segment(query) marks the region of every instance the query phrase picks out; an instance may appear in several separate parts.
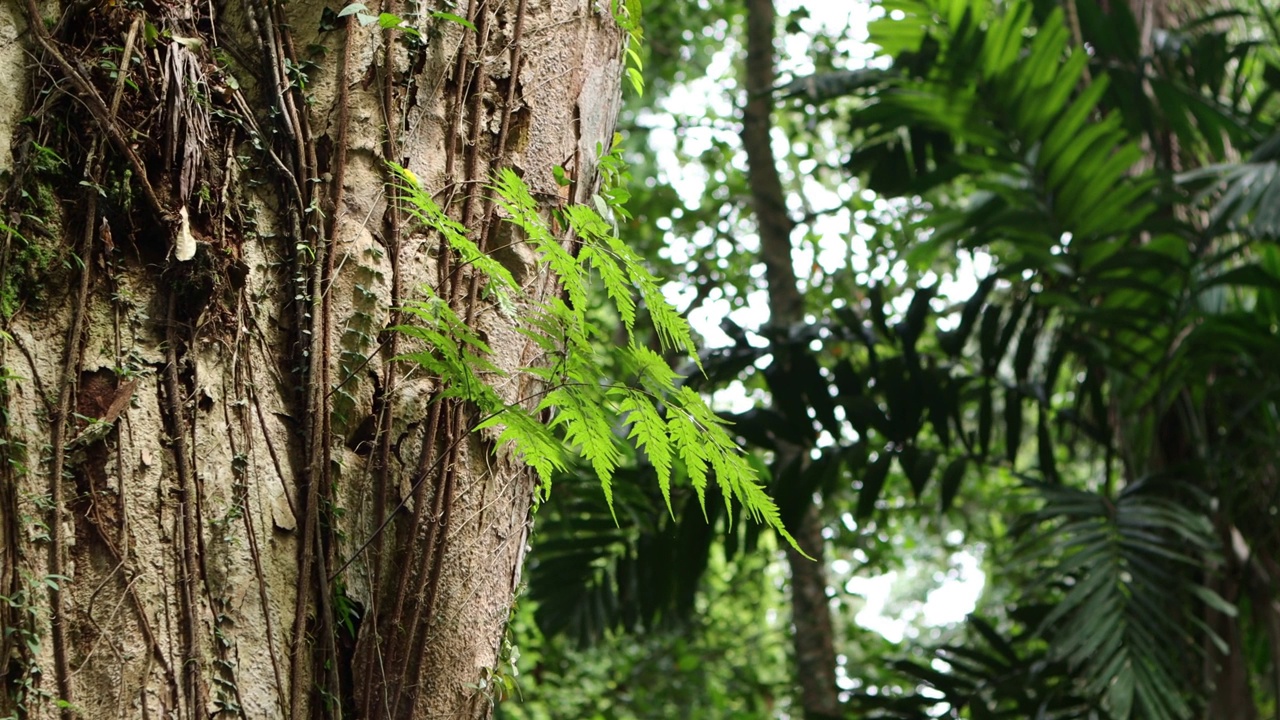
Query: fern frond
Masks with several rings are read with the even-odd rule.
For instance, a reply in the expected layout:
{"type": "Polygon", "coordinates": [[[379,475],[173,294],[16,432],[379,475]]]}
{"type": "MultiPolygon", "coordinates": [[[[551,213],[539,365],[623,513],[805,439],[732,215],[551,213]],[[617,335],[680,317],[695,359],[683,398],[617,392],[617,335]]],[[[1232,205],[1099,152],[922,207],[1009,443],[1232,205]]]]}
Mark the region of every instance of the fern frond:
{"type": "Polygon", "coordinates": [[[564,441],[576,449],[589,461],[600,480],[606,499],[612,511],[612,476],[622,459],[609,417],[605,413],[606,408],[603,393],[586,390],[580,386],[563,386],[550,391],[539,405],[539,409],[555,408],[555,415],[550,423],[550,428],[563,427],[564,441]]]}
{"type": "Polygon", "coordinates": [[[500,446],[509,442],[517,455],[538,474],[543,500],[548,498],[554,473],[565,471],[568,466],[568,459],[565,453],[563,442],[543,423],[518,407],[505,407],[473,428],[477,431],[492,427],[503,427],[495,443],[500,446]]]}
{"type": "Polygon", "coordinates": [[[633,290],[622,267],[598,246],[587,245],[579,253],[579,260],[588,264],[599,274],[608,296],[614,303],[629,338],[632,336],[636,317],[636,306],[633,296],[633,290]]]}
{"type": "MultiPolygon", "coordinates": [[[[687,320],[667,302],[657,278],[644,267],[643,260],[617,237],[617,228],[602,215],[623,212],[616,204],[626,197],[620,188],[600,199],[600,212],[587,205],[550,210],[533,198],[523,180],[510,169],[499,170],[490,188],[507,221],[524,230],[527,241],[564,290],[568,302],[555,295],[539,306],[529,303],[508,271],[467,239],[467,231],[439,208],[407,169],[392,165],[415,217],[444,238],[457,255],[487,277],[502,307],[512,307],[510,297],[524,298],[516,329],[544,352],[536,366],[520,369],[549,387],[531,413],[523,404],[533,398],[504,401],[490,380],[503,374],[489,359],[490,348],[447,302],[425,287],[426,299],[403,307],[414,322],[393,329],[421,346],[396,358],[419,366],[440,380],[440,395],[472,402],[484,416],[474,429],[499,428],[498,444],[508,444],[538,475],[546,498],[553,474],[566,468],[571,450],[589,462],[599,479],[605,500],[616,523],[612,481],[625,458],[620,435],[646,453],[655,470],[665,503],[673,515],[671,487],[677,459],[688,476],[705,515],[705,491],[712,474],[727,506],[736,498],[756,520],[767,523],[795,547],[782,525],[778,510],[758,482],[754,468],[733,441],[723,423],[694,390],[678,385],[681,378],[660,354],[632,342],[607,357],[598,348],[613,345],[613,336],[588,320],[590,278],[598,275],[629,336],[634,330],[638,299],[645,303],[663,349],[684,351],[697,360],[697,349],[687,320]],[[568,225],[569,236],[553,228],[550,217],[558,217],[568,225]],[[566,248],[571,235],[579,241],[577,256],[566,248]],[[544,424],[538,415],[549,411],[551,420],[544,424]]],[[[626,176],[620,159],[609,156],[611,176],[626,176]]]]}
{"type": "Polygon", "coordinates": [[[649,313],[662,347],[667,350],[675,350],[687,354],[697,365],[701,372],[701,363],[688,321],[666,299],[656,278],[642,268],[630,274],[649,313]]]}
{"type": "Polygon", "coordinates": [[[657,475],[660,490],[669,513],[674,519],[675,515],[672,505],[670,489],[673,463],[672,442],[667,430],[667,425],[649,397],[634,391],[627,390],[624,397],[617,407],[624,423],[631,425],[631,430],[627,439],[636,439],[636,448],[644,450],[657,475]]]}
{"type": "Polygon", "coordinates": [[[411,216],[442,235],[464,263],[472,266],[486,276],[492,285],[490,290],[506,297],[520,292],[520,287],[508,269],[492,257],[480,251],[479,247],[467,237],[467,229],[461,224],[451,219],[423,189],[415,176],[409,170],[395,163],[388,163],[391,170],[402,181],[398,187],[410,203],[408,210],[411,216]]]}
{"type": "Polygon", "coordinates": [[[623,359],[629,372],[633,374],[639,385],[656,397],[665,397],[676,392],[676,384],[682,378],[662,356],[645,346],[631,344],[623,354],[623,359]]]}
{"type": "Polygon", "coordinates": [[[587,304],[588,277],[582,265],[562,244],[559,238],[553,233],[538,204],[521,178],[509,167],[499,171],[492,188],[496,192],[495,203],[508,214],[507,221],[524,230],[529,243],[537,252],[541,262],[551,269],[560,281],[574,308],[585,308],[587,304]]]}

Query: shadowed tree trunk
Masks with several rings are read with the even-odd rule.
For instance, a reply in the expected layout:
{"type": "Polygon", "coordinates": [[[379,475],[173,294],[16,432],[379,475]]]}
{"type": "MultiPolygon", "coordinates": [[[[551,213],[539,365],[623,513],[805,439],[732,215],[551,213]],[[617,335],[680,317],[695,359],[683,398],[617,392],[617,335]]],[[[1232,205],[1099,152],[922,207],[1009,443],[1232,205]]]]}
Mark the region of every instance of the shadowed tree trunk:
{"type": "MultiPolygon", "coordinates": [[[[774,40],[776,15],[772,0],[750,0],[747,4],[747,50],[744,87],[748,98],[744,111],[742,141],[747,157],[752,206],[760,238],[760,260],[764,264],[770,310],[769,326],[778,338],[786,338],[789,329],[804,321],[804,304],[793,268],[791,235],[794,225],[786,210],[786,201],[771,144],[772,89],[774,85],[774,40]]],[[[821,720],[839,717],[841,713],[835,674],[836,668],[832,620],[827,598],[822,522],[817,506],[810,503],[791,532],[808,559],[794,548],[787,548],[793,615],[793,644],[802,705],[806,719],[821,720]]],[[[809,447],[789,445],[779,451],[774,461],[774,469],[794,468],[796,475],[807,463],[809,447]]],[[[788,418],[789,422],[809,424],[809,417],[788,418]]]]}
{"type": "MultiPolygon", "coordinates": [[[[1202,623],[1220,640],[1220,644],[1205,638],[1201,665],[1207,702],[1201,717],[1251,720],[1260,717],[1251,670],[1257,670],[1257,650],[1248,646],[1248,631],[1242,632],[1242,621],[1250,620],[1266,634],[1272,669],[1263,688],[1280,695],[1280,613],[1275,601],[1276,581],[1268,566],[1274,564],[1275,535],[1273,518],[1266,515],[1275,498],[1272,464],[1274,449],[1268,445],[1262,452],[1262,460],[1244,483],[1223,482],[1218,478],[1230,478],[1230,473],[1212,473],[1219,498],[1215,501],[1213,521],[1221,539],[1225,560],[1207,571],[1203,583],[1233,606],[1242,606],[1251,612],[1229,616],[1206,604],[1202,609],[1202,623]],[[1250,531],[1247,539],[1236,524],[1250,531]]],[[[1157,471],[1179,473],[1203,463],[1211,466],[1220,460],[1195,456],[1199,431],[1186,419],[1200,414],[1201,428],[1214,426],[1212,405],[1197,405],[1187,397],[1186,405],[1175,401],[1160,420],[1150,463],[1157,471]]],[[[1210,2],[1175,3],[1164,0],[1128,0],[1128,6],[1137,25],[1140,57],[1151,57],[1158,34],[1178,31],[1211,10],[1210,2]]],[[[1171,128],[1163,128],[1143,138],[1144,159],[1135,171],[1163,164],[1175,172],[1195,164],[1185,154],[1171,128]]],[[[1154,99],[1149,76],[1157,71],[1146,67],[1142,91],[1154,99]]],[[[1231,453],[1233,462],[1242,462],[1247,444],[1231,453]]],[[[1196,224],[1209,224],[1209,218],[1199,218],[1196,224]]],[[[1238,399],[1231,399],[1230,405],[1242,404],[1238,399]]]]}
{"type": "MultiPolygon", "coordinates": [[[[510,371],[538,357],[510,319],[480,295],[472,272],[434,235],[406,218],[388,181],[387,161],[406,165],[480,247],[490,247],[535,296],[557,290],[501,221],[485,186],[498,168],[514,168],[534,192],[560,202],[590,197],[598,144],[609,145],[617,110],[622,32],[605,6],[592,0],[495,0],[436,7],[403,1],[221,0],[193,3],[0,1],[0,241],[0,307],[4,320],[0,487],[1,713],[33,718],[219,717],[487,718],[494,679],[504,672],[503,638],[523,559],[533,484],[529,471],[486,436],[467,432],[477,418],[424,373],[390,361],[413,347],[388,329],[402,321],[396,309],[430,285],[488,342],[496,366],[510,371]],[[577,178],[566,197],[552,175],[557,165],[577,178]]],[[[537,390],[512,382],[503,397],[512,402],[537,390]]]]}

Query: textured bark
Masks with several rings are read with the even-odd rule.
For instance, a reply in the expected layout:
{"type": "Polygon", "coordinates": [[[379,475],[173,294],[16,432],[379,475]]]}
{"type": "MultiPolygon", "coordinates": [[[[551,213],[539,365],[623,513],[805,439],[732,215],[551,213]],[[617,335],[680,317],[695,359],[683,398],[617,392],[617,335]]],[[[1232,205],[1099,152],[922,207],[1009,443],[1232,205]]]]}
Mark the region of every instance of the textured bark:
{"type": "MultiPolygon", "coordinates": [[[[488,242],[531,291],[557,292],[529,250],[512,242],[484,188],[497,168],[515,168],[534,192],[561,198],[551,168],[563,165],[576,175],[573,201],[590,197],[598,143],[609,145],[618,108],[622,32],[594,0],[507,0],[434,7],[412,2],[367,2],[372,11],[401,15],[422,39],[334,15],[346,2],[229,0],[193,3],[52,3],[0,0],[0,189],[4,189],[0,255],[4,326],[0,478],[0,673],[0,714],[27,717],[486,717],[526,542],[534,479],[491,435],[471,433],[472,409],[438,397],[438,384],[390,358],[413,349],[386,329],[402,320],[394,310],[429,286],[451,301],[493,348],[495,365],[512,371],[537,357],[509,317],[481,298],[472,272],[388,198],[386,160],[404,164],[481,246],[488,242]],[[475,29],[431,14],[435,9],[463,15],[475,29]]],[[[537,389],[516,375],[500,391],[512,402],[537,389]]]]}
{"type": "MultiPolygon", "coordinates": [[[[831,720],[842,717],[836,681],[836,654],[834,648],[834,633],[828,599],[825,565],[808,559],[792,548],[787,548],[787,556],[790,569],[794,632],[793,643],[805,717],[811,720],[831,720]]],[[[810,505],[793,534],[805,553],[821,561],[825,557],[822,524],[816,505],[810,505]]]]}
{"type": "Polygon", "coordinates": [[[772,89],[774,85],[774,44],[776,15],[772,0],[750,0],[747,5],[747,47],[744,88],[748,97],[743,118],[742,142],[747,155],[752,206],[760,236],[760,257],[765,266],[770,306],[770,324],[779,329],[803,320],[803,299],[799,292],[792,259],[791,233],[795,225],[787,213],[785,197],[771,145],[772,118],[772,89]]]}
{"type": "MultiPolygon", "coordinates": [[[[785,196],[771,145],[772,90],[774,84],[774,39],[776,15],[772,0],[749,0],[747,7],[747,43],[745,85],[748,100],[744,111],[742,139],[748,162],[748,180],[760,241],[760,257],[765,266],[772,329],[786,338],[786,329],[804,321],[804,305],[793,266],[791,236],[794,225],[786,210],[785,196]]],[[[827,601],[822,523],[816,506],[810,505],[801,515],[800,526],[790,529],[807,557],[788,547],[793,615],[793,643],[804,716],[813,720],[840,717],[832,620],[827,601]]],[[[790,446],[778,451],[774,468],[801,468],[807,460],[809,447],[790,446]]],[[[808,417],[788,419],[799,424],[811,422],[808,417]]],[[[785,361],[779,354],[776,361],[785,361]]]]}

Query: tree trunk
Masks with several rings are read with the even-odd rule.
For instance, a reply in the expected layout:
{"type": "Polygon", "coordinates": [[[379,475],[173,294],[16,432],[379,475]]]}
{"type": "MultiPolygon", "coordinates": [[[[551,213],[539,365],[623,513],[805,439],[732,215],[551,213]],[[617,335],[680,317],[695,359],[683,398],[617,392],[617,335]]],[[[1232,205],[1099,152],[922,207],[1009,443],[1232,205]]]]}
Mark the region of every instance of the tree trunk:
{"type": "MultiPolygon", "coordinates": [[[[742,142],[746,154],[752,206],[760,239],[760,260],[764,264],[770,311],[769,327],[780,338],[788,338],[792,329],[804,321],[804,303],[793,268],[791,233],[795,227],[786,210],[786,200],[771,144],[775,52],[774,47],[776,13],[773,0],[749,0],[747,7],[747,39],[744,88],[748,97],[743,116],[742,142]]],[[[808,720],[827,720],[841,716],[836,671],[833,625],[828,601],[822,521],[818,507],[809,501],[792,533],[806,556],[793,548],[787,548],[793,615],[793,644],[802,710],[808,720]]],[[[810,447],[788,444],[779,450],[773,464],[776,472],[792,467],[795,478],[807,464],[810,447]]],[[[787,420],[796,423],[811,423],[807,416],[787,420]]],[[[775,352],[775,362],[784,362],[785,352],[775,352]]]]}
{"type": "MultiPolygon", "coordinates": [[[[462,3],[436,14],[417,2],[324,3],[319,0],[214,0],[189,3],[0,0],[0,151],[5,213],[0,216],[0,307],[4,320],[0,487],[1,713],[31,718],[283,717],[486,718],[506,660],[503,639],[524,553],[534,484],[529,471],[489,437],[467,431],[477,418],[420,369],[390,361],[398,353],[423,350],[389,330],[425,285],[447,300],[490,345],[494,365],[511,372],[538,357],[504,310],[481,298],[475,275],[439,237],[407,218],[385,163],[406,165],[442,207],[530,288],[559,292],[502,221],[485,187],[498,168],[514,168],[535,193],[559,202],[585,200],[594,182],[596,148],[610,144],[619,96],[621,32],[606,5],[589,0],[508,0],[462,3]],[[557,165],[577,177],[566,198],[552,174],[557,165]]],[[[513,381],[503,399],[527,398],[538,387],[513,381]]]]}

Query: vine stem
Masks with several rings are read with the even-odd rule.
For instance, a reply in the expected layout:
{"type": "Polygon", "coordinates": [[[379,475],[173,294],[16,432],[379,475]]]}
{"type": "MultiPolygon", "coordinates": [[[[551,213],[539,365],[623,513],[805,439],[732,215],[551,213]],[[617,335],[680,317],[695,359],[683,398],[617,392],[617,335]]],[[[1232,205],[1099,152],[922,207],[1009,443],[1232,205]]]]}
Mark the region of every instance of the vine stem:
{"type": "MultiPolygon", "coordinates": [[[[379,402],[375,400],[376,417],[375,422],[376,454],[372,470],[374,475],[373,522],[379,525],[384,519],[391,489],[392,428],[397,384],[396,363],[387,361],[379,402]]],[[[385,668],[379,664],[377,675],[373,672],[379,625],[384,546],[380,533],[371,554],[369,605],[366,621],[375,639],[367,644],[368,656],[363,663],[365,670],[360,700],[362,717],[372,717],[375,680],[381,679],[385,690],[385,668]]],[[[394,94],[393,49],[396,33],[395,27],[386,27],[383,33],[383,51],[385,55],[382,72],[381,100],[385,131],[382,148],[384,162],[396,162],[399,154],[399,144],[396,131],[401,125],[394,94]]],[[[399,255],[401,243],[400,193],[396,183],[389,183],[384,214],[387,253],[391,269],[391,325],[398,325],[401,282],[399,255]]],[[[391,359],[397,355],[396,339],[398,334],[393,332],[350,373],[357,373],[386,348],[391,359]]],[[[386,12],[397,14],[400,7],[392,0],[387,0],[386,12]]],[[[330,391],[330,395],[349,381],[351,374],[330,391]]],[[[353,16],[347,16],[348,28],[352,26],[353,16]]]]}
{"type": "Polygon", "coordinates": [[[51,520],[49,524],[51,537],[49,568],[55,582],[49,583],[51,611],[51,632],[55,663],[55,672],[60,698],[68,704],[61,709],[62,718],[72,718],[73,691],[69,669],[64,621],[65,611],[61,586],[70,580],[64,573],[63,554],[66,542],[64,522],[65,508],[63,481],[65,466],[66,434],[67,418],[70,413],[74,383],[73,375],[79,363],[85,311],[92,272],[88,256],[92,250],[97,203],[95,193],[89,191],[81,256],[83,260],[79,288],[73,305],[71,325],[68,330],[58,388],[58,398],[51,420],[51,455],[49,479],[51,504],[51,520]]]}
{"type": "Polygon", "coordinates": [[[203,674],[203,661],[200,650],[200,636],[197,620],[196,579],[201,575],[197,549],[199,541],[198,489],[188,455],[181,389],[177,368],[178,362],[175,305],[175,293],[171,290],[168,298],[166,352],[164,380],[172,427],[171,443],[181,500],[182,576],[179,590],[185,617],[184,629],[186,649],[184,664],[192,708],[206,708],[208,693],[203,674]]]}
{"type": "MultiPolygon", "coordinates": [[[[73,689],[68,657],[62,584],[69,581],[64,572],[63,554],[66,542],[64,522],[65,504],[63,477],[65,466],[67,420],[71,410],[75,371],[81,362],[81,345],[88,294],[92,279],[92,256],[97,229],[97,194],[88,192],[80,252],[81,264],[80,281],[73,307],[58,385],[58,396],[50,424],[51,450],[49,482],[51,508],[49,569],[55,580],[50,584],[51,632],[55,663],[55,675],[59,694],[65,703],[60,712],[63,718],[72,718],[73,689]]],[[[150,187],[136,157],[120,135],[114,119],[127,70],[120,72],[111,108],[107,107],[87,80],[69,64],[45,29],[34,0],[27,0],[28,24],[39,43],[55,60],[80,91],[94,118],[134,167],[149,202],[162,218],[166,214],[150,187]]],[[[94,144],[86,160],[85,175],[91,179],[96,178],[100,144],[94,144]]],[[[126,69],[140,22],[135,18],[127,37],[122,66],[126,69]]]]}
{"type": "MultiPolygon", "coordinates": [[[[407,694],[411,708],[416,700],[416,688],[405,689],[420,653],[415,652],[419,623],[424,619],[424,606],[431,606],[434,599],[422,597],[423,592],[439,573],[444,542],[437,547],[437,538],[447,534],[441,530],[448,517],[448,505],[451,498],[456,454],[465,433],[457,432],[463,423],[461,402],[448,403],[440,423],[448,443],[434,464],[439,468],[432,521],[420,549],[414,545],[424,501],[420,482],[427,476],[418,477],[418,487],[413,494],[415,498],[414,532],[406,536],[402,561],[411,569],[405,572],[398,583],[396,608],[390,619],[390,626],[399,630],[391,645],[391,666],[398,671],[399,681],[387,712],[396,717],[407,694]],[[415,599],[407,622],[403,614],[405,607],[403,600],[408,596],[411,578],[416,578],[412,595],[415,599]]],[[[468,7],[468,19],[477,30],[473,33],[465,33],[458,51],[454,119],[449,135],[456,143],[458,127],[470,103],[472,119],[463,170],[466,178],[475,180],[478,176],[483,107],[483,89],[474,85],[487,81],[480,68],[490,37],[489,9],[474,1],[468,7]],[[468,52],[474,42],[474,53],[468,52]]],[[[461,284],[452,272],[454,255],[442,235],[438,269],[442,283],[446,282],[444,295],[453,308],[459,300],[461,284]]],[[[465,196],[460,211],[461,223],[467,227],[475,227],[478,190],[473,186],[465,196]]],[[[434,430],[425,436],[418,467],[424,466],[438,441],[434,430]]],[[[453,179],[455,144],[451,142],[446,158],[446,175],[453,179]]],[[[425,612],[426,624],[430,624],[432,610],[425,612]]]]}
{"type": "MultiPolygon", "coordinates": [[[[145,168],[130,146],[114,119],[114,114],[106,105],[97,91],[82,73],[70,64],[46,29],[35,0],[27,0],[28,26],[40,46],[52,57],[79,92],[82,100],[99,127],[104,131],[117,151],[128,161],[141,188],[146,201],[158,218],[169,224],[173,224],[174,216],[164,205],[149,182],[145,168]]],[[[127,61],[121,65],[127,68],[127,61]]],[[[119,77],[125,76],[123,70],[119,77]]]]}

